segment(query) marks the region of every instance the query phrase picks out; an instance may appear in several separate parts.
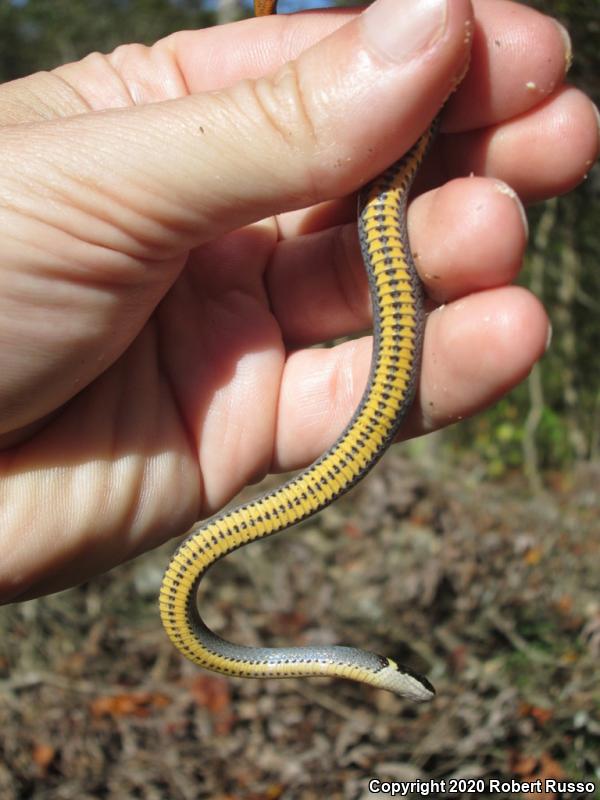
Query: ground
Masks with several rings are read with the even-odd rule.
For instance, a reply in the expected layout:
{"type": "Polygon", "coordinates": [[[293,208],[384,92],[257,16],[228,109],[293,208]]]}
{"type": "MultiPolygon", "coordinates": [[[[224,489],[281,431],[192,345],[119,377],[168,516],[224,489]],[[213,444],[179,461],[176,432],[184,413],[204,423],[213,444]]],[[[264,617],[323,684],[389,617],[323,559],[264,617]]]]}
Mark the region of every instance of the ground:
{"type": "MultiPolygon", "coordinates": [[[[491,793],[489,780],[589,780],[600,788],[600,599],[597,592],[600,551],[600,465],[583,465],[569,475],[546,475],[547,494],[531,497],[521,474],[506,475],[500,483],[484,482],[481,470],[410,460],[398,449],[356,490],[296,531],[241,549],[211,570],[201,601],[207,622],[225,636],[249,644],[347,643],[385,653],[427,674],[438,690],[433,703],[415,706],[384,692],[345,682],[323,680],[266,682],[229,680],[201,671],[179,657],[161,631],[155,599],[172,544],[69,592],[0,610],[0,800],[94,800],[98,798],[158,800],[339,800],[385,797],[369,792],[369,778],[392,781],[473,778],[486,781],[474,795],[461,792],[448,797],[517,796],[491,793]]],[[[597,793],[529,795],[600,797],[597,793]]]]}

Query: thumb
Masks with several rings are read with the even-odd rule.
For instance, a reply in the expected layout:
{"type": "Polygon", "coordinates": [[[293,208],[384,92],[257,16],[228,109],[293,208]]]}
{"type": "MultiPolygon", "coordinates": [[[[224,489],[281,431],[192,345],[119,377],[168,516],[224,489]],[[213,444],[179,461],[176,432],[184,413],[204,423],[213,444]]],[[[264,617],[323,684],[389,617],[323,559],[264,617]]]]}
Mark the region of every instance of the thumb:
{"type": "MultiPolygon", "coordinates": [[[[267,77],[240,82],[230,88],[143,106],[81,115],[36,126],[41,138],[16,136],[18,163],[26,165],[27,178],[51,185],[53,199],[79,209],[85,189],[85,214],[102,218],[104,232],[93,230],[94,243],[115,248],[124,233],[146,246],[155,260],[157,246],[180,250],[273,213],[298,208],[353,191],[400,156],[422,132],[461,77],[468,61],[472,20],[469,0],[377,0],[362,14],[267,77]]],[[[79,214],[66,222],[68,227],[86,224],[79,214]]],[[[272,20],[263,20],[267,30],[283,31],[272,20]]],[[[86,231],[75,230],[78,239],[87,240],[86,231]]],[[[46,192],[40,192],[40,201],[47,204],[46,192]]]]}
{"type": "MultiPolygon", "coordinates": [[[[3,169],[0,178],[0,239],[5,243],[2,286],[11,285],[11,294],[0,290],[0,339],[12,345],[5,354],[5,378],[0,383],[1,433],[27,425],[47,414],[91,381],[127,348],[180,270],[188,248],[273,213],[299,208],[353,191],[400,156],[427,125],[466,68],[472,27],[470,0],[378,0],[363,13],[267,77],[240,82],[229,88],[141,106],[85,114],[27,125],[9,125],[0,129],[3,169]],[[32,400],[24,407],[23,395],[32,400]]],[[[283,34],[285,20],[253,20],[255,29],[283,34]]]]}

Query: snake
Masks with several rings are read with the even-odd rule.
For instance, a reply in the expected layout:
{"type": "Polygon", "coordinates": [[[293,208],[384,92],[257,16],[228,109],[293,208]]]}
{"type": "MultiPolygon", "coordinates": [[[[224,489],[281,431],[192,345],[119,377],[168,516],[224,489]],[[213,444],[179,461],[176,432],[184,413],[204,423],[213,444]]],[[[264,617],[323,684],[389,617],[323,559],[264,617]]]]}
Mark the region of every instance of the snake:
{"type": "MultiPolygon", "coordinates": [[[[251,678],[328,677],[347,679],[389,691],[415,702],[430,700],[436,692],[426,677],[387,657],[348,646],[252,647],[229,642],[212,631],[203,621],[198,610],[198,588],[209,567],[233,551],[253,541],[281,532],[321,511],[362,480],[392,443],[413,401],[419,374],[425,320],[424,292],[410,248],[406,221],[408,195],[416,174],[433,139],[437,124],[435,120],[403,157],[370,182],[359,192],[358,229],[361,251],[369,285],[373,317],[373,346],[369,379],[357,409],[341,435],[325,453],[304,470],[279,487],[233,509],[196,523],[175,551],[166,570],[159,592],[160,616],[168,637],[181,654],[198,666],[226,675],[251,678]]],[[[277,0],[254,0],[255,17],[277,12],[277,0]]]]}

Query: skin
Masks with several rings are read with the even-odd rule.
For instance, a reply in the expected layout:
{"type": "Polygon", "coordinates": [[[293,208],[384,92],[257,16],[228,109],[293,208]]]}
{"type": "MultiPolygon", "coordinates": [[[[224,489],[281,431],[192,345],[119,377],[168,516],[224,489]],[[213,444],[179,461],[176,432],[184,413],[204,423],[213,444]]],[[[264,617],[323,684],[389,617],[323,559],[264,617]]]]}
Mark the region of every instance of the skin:
{"type": "Polygon", "coordinates": [[[499,0],[451,0],[445,32],[431,48],[400,64],[380,52],[355,10],[262,18],[218,29],[174,34],[151,48],[133,45],[0,87],[0,233],[4,245],[0,273],[0,510],[1,518],[0,601],[30,597],[73,585],[185,531],[198,518],[215,512],[242,487],[271,471],[299,469],[327,449],[350,417],[366,384],[371,346],[369,335],[328,350],[309,349],[314,343],[364,330],[370,323],[369,301],[357,244],[354,191],[401,154],[431,119],[465,69],[471,44],[473,69],[446,106],[442,134],[425,168],[409,216],[409,231],[430,302],[419,395],[403,431],[404,438],[434,430],[489,406],[526,376],[547,345],[548,324],[544,309],[528,291],[510,285],[518,273],[527,238],[519,197],[527,202],[567,191],[580,182],[598,154],[598,120],[589,98],[564,83],[568,44],[554,21],[528,8],[499,0]]]}

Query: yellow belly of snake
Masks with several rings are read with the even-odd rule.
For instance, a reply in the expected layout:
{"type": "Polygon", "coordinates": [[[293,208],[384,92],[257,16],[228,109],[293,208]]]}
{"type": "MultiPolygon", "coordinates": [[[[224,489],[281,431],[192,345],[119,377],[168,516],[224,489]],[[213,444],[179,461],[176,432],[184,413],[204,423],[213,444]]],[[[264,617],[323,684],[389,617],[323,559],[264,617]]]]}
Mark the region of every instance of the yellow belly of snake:
{"type": "MultiPolygon", "coordinates": [[[[202,667],[232,676],[263,678],[327,676],[345,678],[379,687],[418,701],[430,699],[435,692],[428,680],[386,657],[351,647],[333,646],[274,648],[241,646],[222,639],[204,624],[197,609],[197,589],[202,578],[212,563],[249,542],[280,532],[320,511],[361,480],[389,447],[412,401],[419,371],[424,319],[422,287],[410,251],[406,226],[407,196],[416,173],[434,134],[431,127],[403,157],[362,190],[359,202],[359,236],[372,299],[374,340],[371,370],[367,387],[357,410],[343,433],[327,452],[304,471],[280,487],[243,506],[196,524],[172,557],[161,586],[159,603],[163,625],[174,646],[187,658],[202,667]]],[[[255,0],[255,15],[275,13],[277,0],[255,0]]]]}

